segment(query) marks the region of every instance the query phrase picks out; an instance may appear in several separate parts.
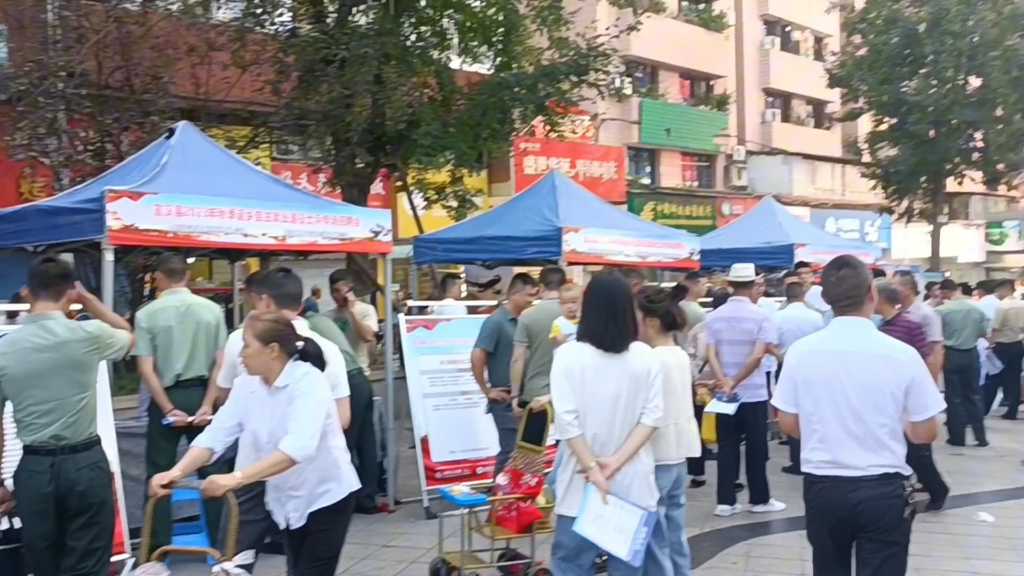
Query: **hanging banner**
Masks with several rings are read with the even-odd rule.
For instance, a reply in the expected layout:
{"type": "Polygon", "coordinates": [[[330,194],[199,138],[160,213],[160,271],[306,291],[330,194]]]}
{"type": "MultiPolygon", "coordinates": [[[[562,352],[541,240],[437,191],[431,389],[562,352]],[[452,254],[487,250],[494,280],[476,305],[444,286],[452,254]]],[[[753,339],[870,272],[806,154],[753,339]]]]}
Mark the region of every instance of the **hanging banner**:
{"type": "Polygon", "coordinates": [[[892,220],[890,215],[877,213],[865,210],[841,210],[810,208],[810,223],[833,235],[846,239],[874,245],[888,249],[891,245],[892,220]]]}
{"type": "MultiPolygon", "coordinates": [[[[419,476],[425,507],[427,490],[458,484],[491,482],[494,474],[495,458],[499,448],[498,437],[492,416],[487,412],[487,398],[481,393],[472,373],[470,358],[476,339],[487,315],[445,317],[409,316],[402,314],[398,317],[413,428],[415,434],[419,476]]],[[[548,465],[554,460],[554,446],[549,446],[548,465]]]]}
{"type": "Polygon", "coordinates": [[[987,251],[1000,252],[1005,252],[1024,251],[1024,236],[1021,229],[1021,221],[1017,220],[1009,220],[1011,221],[991,222],[987,222],[986,227],[985,241],[987,251]]]}
{"type": "Polygon", "coordinates": [[[341,191],[330,184],[333,172],[330,167],[317,167],[291,162],[275,162],[271,163],[271,172],[289,184],[306,191],[312,192],[330,199],[339,201],[343,200],[341,191]]]}
{"type": "Polygon", "coordinates": [[[514,192],[519,193],[528,188],[551,170],[559,170],[601,198],[610,202],[621,203],[626,202],[625,148],[585,143],[521,137],[513,140],[514,192]]]}
{"type": "Polygon", "coordinates": [[[669,239],[663,240],[651,239],[619,231],[593,228],[565,228],[563,234],[563,257],[568,264],[595,264],[660,268],[693,269],[699,268],[699,245],[695,242],[669,239]]]}
{"type": "Polygon", "coordinates": [[[276,249],[309,252],[354,252],[389,253],[392,236],[390,212],[345,204],[325,202],[308,205],[301,205],[170,194],[155,194],[109,191],[107,195],[106,214],[109,242],[114,245],[135,246],[236,248],[276,249]]]}
{"type": "Polygon", "coordinates": [[[46,165],[34,160],[22,161],[11,160],[0,151],[0,208],[5,208],[37,201],[54,196],[55,173],[46,165]]]}
{"type": "Polygon", "coordinates": [[[756,205],[760,198],[750,197],[725,197],[716,199],[716,227],[720,228],[726,225],[744,215],[756,205]]]}
{"type": "Polygon", "coordinates": [[[629,211],[645,220],[696,234],[703,234],[716,229],[716,203],[715,198],[683,195],[629,192],[628,201],[629,211]]]}
{"type": "MultiPolygon", "coordinates": [[[[100,362],[97,374],[97,430],[104,451],[108,459],[112,476],[111,489],[114,495],[115,517],[113,548],[111,552],[111,563],[121,562],[131,557],[131,552],[128,547],[128,523],[125,505],[124,490],[115,428],[109,375],[106,362],[100,362]]],[[[4,441],[2,459],[0,459],[0,476],[8,488],[16,492],[17,487],[13,485],[12,476],[20,461],[22,454],[22,443],[17,439],[13,409],[9,402],[4,406],[0,405],[3,421],[4,441]]],[[[16,325],[0,326],[0,338],[19,327],[16,325]]],[[[0,519],[0,531],[8,529],[8,518],[0,519]]],[[[15,519],[15,528],[21,522],[15,519]]]]}

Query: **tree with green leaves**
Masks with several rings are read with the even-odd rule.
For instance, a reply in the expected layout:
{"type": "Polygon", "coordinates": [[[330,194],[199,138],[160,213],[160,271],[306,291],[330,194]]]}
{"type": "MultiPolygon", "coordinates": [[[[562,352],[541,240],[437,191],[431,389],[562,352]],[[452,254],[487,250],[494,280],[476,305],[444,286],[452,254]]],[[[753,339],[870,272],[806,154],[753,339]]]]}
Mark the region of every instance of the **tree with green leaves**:
{"type": "Polygon", "coordinates": [[[1014,182],[1020,172],[1024,130],[1024,103],[1020,89],[1024,76],[1020,26],[1024,12],[1015,0],[867,0],[858,11],[848,1],[842,6],[845,41],[841,52],[830,66],[831,85],[842,90],[843,122],[869,117],[870,130],[858,138],[858,152],[870,160],[863,174],[874,181],[883,193],[889,209],[901,218],[925,218],[932,226],[930,269],[939,270],[940,235],[947,203],[947,182],[951,179],[961,184],[970,177],[990,191],[1014,182]]]}
{"type": "Polygon", "coordinates": [[[349,202],[362,203],[382,168],[397,176],[397,191],[419,190],[429,205],[444,207],[456,220],[475,209],[480,192],[466,186],[463,175],[486,169],[489,160],[509,158],[510,140],[540,115],[555,129],[570,118],[573,108],[588,99],[607,97],[622,66],[616,54],[615,40],[636,29],[636,15],[655,6],[649,0],[612,0],[622,25],[606,31],[585,25],[584,14],[568,10],[561,0],[289,0],[280,4],[265,0],[249,0],[242,18],[246,25],[281,37],[281,51],[273,57],[278,71],[279,108],[265,119],[272,133],[302,142],[332,168],[334,181],[349,202]],[[448,177],[429,181],[423,177],[426,171],[443,171],[448,177]]]}

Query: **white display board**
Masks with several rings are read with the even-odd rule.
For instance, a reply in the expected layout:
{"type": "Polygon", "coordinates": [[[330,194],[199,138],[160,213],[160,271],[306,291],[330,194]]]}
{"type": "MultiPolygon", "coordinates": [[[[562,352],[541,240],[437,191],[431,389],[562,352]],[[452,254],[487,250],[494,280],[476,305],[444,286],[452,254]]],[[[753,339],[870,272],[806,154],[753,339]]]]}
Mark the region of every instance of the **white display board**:
{"type": "MultiPolygon", "coordinates": [[[[97,426],[102,445],[108,459],[113,477],[116,501],[117,521],[115,528],[115,544],[112,553],[112,562],[123,561],[131,556],[128,546],[128,522],[126,513],[124,492],[114,420],[110,380],[107,363],[100,362],[97,377],[97,426]]],[[[16,489],[11,478],[22,455],[22,444],[17,438],[12,406],[8,402],[3,411],[4,448],[0,463],[0,474],[9,487],[16,489]]],[[[0,326],[0,337],[20,326],[0,326]]]]}

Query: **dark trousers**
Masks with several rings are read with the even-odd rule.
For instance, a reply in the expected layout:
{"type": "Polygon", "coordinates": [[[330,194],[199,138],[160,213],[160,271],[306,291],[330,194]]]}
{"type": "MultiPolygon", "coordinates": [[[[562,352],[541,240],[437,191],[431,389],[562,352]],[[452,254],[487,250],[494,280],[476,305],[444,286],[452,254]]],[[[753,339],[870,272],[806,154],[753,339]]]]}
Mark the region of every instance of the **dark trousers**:
{"type": "Polygon", "coordinates": [[[362,486],[356,496],[356,506],[365,511],[375,510],[379,469],[376,432],[373,419],[374,409],[372,385],[361,368],[355,368],[347,372],[350,389],[351,422],[349,427],[345,432],[345,438],[362,486]]]}
{"type": "Polygon", "coordinates": [[[518,440],[518,430],[519,422],[514,413],[510,402],[496,402],[490,401],[488,405],[488,409],[492,416],[498,433],[499,451],[496,456],[495,469],[494,473],[495,477],[504,469],[513,451],[518,440]]]}
{"type": "Polygon", "coordinates": [[[797,437],[788,437],[788,446],[790,463],[795,467],[797,471],[801,470],[801,465],[800,454],[801,448],[800,439],[797,437]]]}
{"type": "MultiPolygon", "coordinates": [[[[238,553],[252,549],[258,557],[267,539],[279,531],[278,527],[271,517],[266,507],[265,500],[265,482],[255,482],[235,491],[238,508],[239,520],[237,542],[237,549],[238,553]]],[[[256,560],[251,564],[237,566],[245,570],[248,574],[252,574],[256,560]]],[[[221,534],[226,530],[226,518],[221,534]]]]}
{"type": "Polygon", "coordinates": [[[22,535],[25,554],[34,576],[109,576],[115,521],[113,479],[108,460],[97,438],[84,443],[60,448],[64,453],[45,453],[50,449],[25,446],[23,456],[14,474],[16,509],[23,525],[22,535]]]}
{"type": "Polygon", "coordinates": [[[745,456],[747,480],[751,505],[765,504],[771,499],[766,472],[766,465],[768,457],[767,432],[767,401],[741,403],[733,416],[717,415],[718,456],[717,505],[736,505],[736,494],[734,484],[738,480],[740,464],[740,442],[745,439],[745,456]]]}
{"type": "Polygon", "coordinates": [[[943,502],[949,494],[949,490],[934,462],[931,445],[927,444],[913,444],[908,439],[906,463],[913,469],[918,481],[925,489],[933,502],[943,502]]]}
{"type": "Polygon", "coordinates": [[[902,475],[888,474],[870,477],[851,477],[817,476],[809,474],[804,476],[804,498],[806,514],[806,533],[812,548],[812,563],[814,576],[852,576],[853,551],[856,550],[856,575],[861,576],[903,576],[907,570],[913,508],[911,504],[909,484],[902,475]]]}
{"type": "MultiPolygon", "coordinates": [[[[164,416],[156,402],[151,402],[148,409],[149,417],[145,450],[147,481],[158,473],[170,470],[177,461],[178,448],[183,438],[189,445],[205,428],[192,426],[176,427],[165,426],[161,423],[164,416]]],[[[189,415],[195,414],[200,408],[206,392],[207,379],[192,379],[179,381],[165,390],[175,408],[189,415]]],[[[157,504],[154,511],[152,539],[152,551],[170,544],[172,525],[170,498],[163,498],[157,504]]],[[[205,507],[207,526],[212,539],[216,540],[221,524],[222,504],[221,500],[207,500],[202,503],[205,507]]],[[[230,472],[233,468],[233,461],[219,460],[213,464],[200,469],[198,473],[199,478],[205,478],[210,475],[230,472]]],[[[217,546],[217,542],[212,542],[213,547],[217,546]]]]}
{"type": "Polygon", "coordinates": [[[352,493],[336,503],[314,511],[309,514],[306,523],[297,528],[291,528],[284,531],[286,546],[288,570],[292,576],[333,576],[337,572],[339,560],[353,514],[357,495],[352,493]]]}
{"type": "MultiPolygon", "coordinates": [[[[687,471],[690,476],[701,477],[705,476],[705,464],[707,455],[709,451],[708,447],[704,443],[702,438],[701,442],[702,448],[700,456],[693,458],[687,458],[686,462],[687,466],[687,471]]],[[[694,403],[694,412],[698,425],[698,429],[701,429],[704,406],[694,403]]]]}
{"type": "Polygon", "coordinates": [[[1016,418],[1021,398],[1021,380],[1022,364],[1024,364],[1024,343],[1018,342],[1014,343],[997,343],[993,345],[993,351],[1004,367],[998,374],[988,375],[983,396],[983,414],[988,415],[997,393],[1001,388],[1009,408],[1003,417],[1010,418],[1016,418]]]}
{"type": "Polygon", "coordinates": [[[943,370],[947,408],[947,419],[946,423],[951,443],[961,445],[965,443],[966,429],[968,425],[972,428],[976,442],[984,442],[986,438],[983,420],[979,387],[980,373],[980,357],[976,348],[962,349],[946,347],[945,364],[943,370]]]}

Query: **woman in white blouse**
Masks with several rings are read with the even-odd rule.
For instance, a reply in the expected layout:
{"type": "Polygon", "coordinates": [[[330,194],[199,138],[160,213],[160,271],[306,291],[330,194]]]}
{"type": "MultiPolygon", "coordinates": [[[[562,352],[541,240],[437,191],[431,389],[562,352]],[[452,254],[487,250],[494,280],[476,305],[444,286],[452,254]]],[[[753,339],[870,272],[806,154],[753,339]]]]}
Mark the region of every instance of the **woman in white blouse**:
{"type": "MultiPolygon", "coordinates": [[[[657,510],[659,493],[655,478],[655,463],[650,441],[661,421],[664,401],[660,359],[649,346],[638,340],[637,315],[629,285],[618,275],[605,274],[595,277],[585,289],[576,341],[563,344],[554,356],[550,379],[556,431],[564,446],[556,475],[556,525],[552,551],[552,571],[560,576],[587,576],[595,574],[595,561],[602,551],[571,529],[580,511],[585,486],[589,481],[603,494],[612,494],[653,512],[657,510]]],[[[612,576],[642,575],[642,570],[614,557],[608,557],[608,573],[612,576]]]]}
{"type": "Polygon", "coordinates": [[[254,312],[246,318],[241,359],[251,378],[237,379],[231,394],[208,428],[193,442],[183,459],[169,471],[156,475],[150,482],[151,496],[169,495],[172,484],[211,462],[237,439],[253,452],[255,463],[233,473],[210,476],[201,484],[204,497],[215,498],[253,482],[266,480],[266,506],[285,536],[289,570],[292,576],[334,576],[355,505],[355,493],[361,487],[344,438],[324,370],[326,364],[321,348],[310,338],[300,337],[291,321],[278,313],[254,312]]]}
{"type": "Polygon", "coordinates": [[[637,306],[643,318],[641,329],[642,338],[654,351],[660,360],[664,394],[664,412],[661,424],[652,441],[655,464],[655,478],[659,491],[658,511],[659,520],[654,529],[644,564],[644,576],[689,576],[691,567],[690,552],[684,528],[685,524],[687,477],[686,460],[701,456],[702,446],[693,404],[693,382],[690,356],[674,341],[674,333],[685,328],[685,316],[668,291],[660,287],[650,286],[642,289],[637,296],[637,306]]]}

